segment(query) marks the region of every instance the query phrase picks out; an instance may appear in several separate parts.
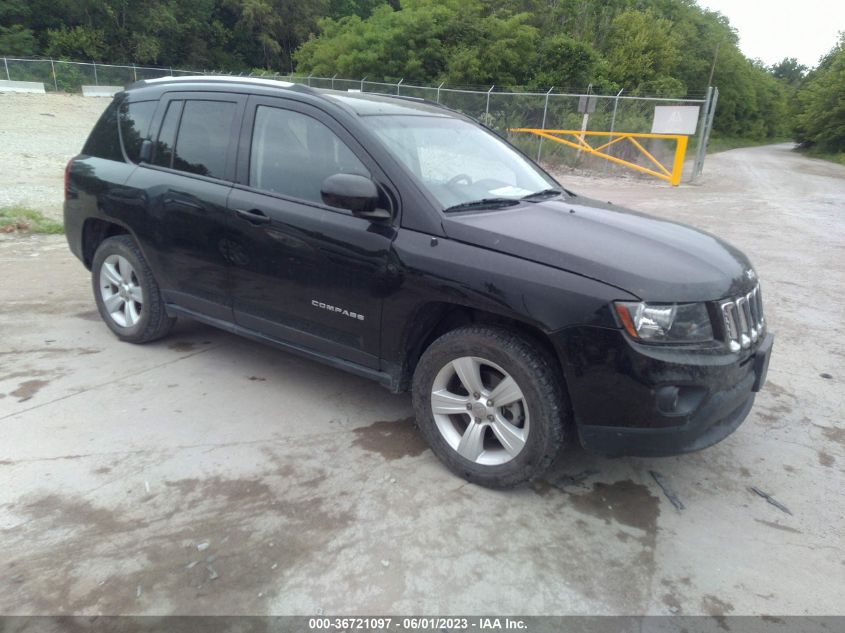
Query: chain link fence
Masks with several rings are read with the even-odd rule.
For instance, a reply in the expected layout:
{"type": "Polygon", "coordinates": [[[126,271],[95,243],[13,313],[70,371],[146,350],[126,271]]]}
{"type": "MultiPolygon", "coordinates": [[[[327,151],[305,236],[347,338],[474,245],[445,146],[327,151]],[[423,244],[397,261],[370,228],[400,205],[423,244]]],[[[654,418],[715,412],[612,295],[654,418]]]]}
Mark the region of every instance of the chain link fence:
{"type": "MultiPolygon", "coordinates": [[[[511,127],[577,130],[583,129],[605,132],[650,132],[656,105],[700,106],[701,116],[695,137],[689,139],[688,157],[694,157],[694,166],[686,172],[686,180],[691,180],[701,174],[712,122],[717,92],[709,88],[701,98],[677,98],[630,96],[623,89],[616,95],[589,95],[595,102],[595,110],[586,117],[579,109],[587,95],[555,92],[553,88],[546,92],[510,92],[489,88],[460,88],[443,84],[426,86],[408,84],[401,79],[394,82],[301,75],[260,74],[262,77],[299,83],[317,88],[408,96],[430,100],[464,113],[480,121],[519,147],[528,154],[552,169],[575,169],[602,173],[634,175],[631,171],[603,159],[530,134],[510,133],[511,127]]],[[[3,57],[0,79],[42,82],[48,92],[80,92],[82,86],[124,86],[140,80],[171,76],[198,75],[228,75],[232,73],[209,70],[189,70],[159,67],[3,57]]],[[[644,139],[643,144],[661,163],[670,164],[674,153],[674,143],[661,139],[644,139]]],[[[605,151],[610,155],[636,163],[642,163],[643,155],[631,144],[622,142],[611,146],[605,151]]]]}

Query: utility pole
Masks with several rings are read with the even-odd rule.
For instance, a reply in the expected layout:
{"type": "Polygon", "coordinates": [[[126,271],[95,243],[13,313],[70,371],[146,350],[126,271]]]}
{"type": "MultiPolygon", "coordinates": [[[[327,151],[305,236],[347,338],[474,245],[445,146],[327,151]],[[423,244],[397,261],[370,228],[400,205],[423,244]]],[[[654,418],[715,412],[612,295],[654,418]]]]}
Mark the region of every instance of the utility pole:
{"type": "Polygon", "coordinates": [[[711,67],[709,78],[707,84],[708,87],[713,85],[713,78],[718,55],[721,42],[721,39],[717,44],[715,50],[713,60],[711,67]]]}

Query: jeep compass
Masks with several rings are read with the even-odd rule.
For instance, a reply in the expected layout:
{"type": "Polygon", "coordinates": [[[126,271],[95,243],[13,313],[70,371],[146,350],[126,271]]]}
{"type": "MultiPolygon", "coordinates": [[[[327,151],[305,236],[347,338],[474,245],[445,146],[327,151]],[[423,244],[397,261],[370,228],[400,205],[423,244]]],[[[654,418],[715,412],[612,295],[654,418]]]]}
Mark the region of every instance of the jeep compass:
{"type": "Polygon", "coordinates": [[[543,472],[566,441],[609,455],[666,455],[698,450],[718,442],[735,430],[748,414],[765,378],[773,337],[767,330],[759,281],[746,256],[717,237],[674,222],[653,218],[574,194],[502,138],[460,113],[417,99],[310,89],[304,86],[255,78],[181,77],[137,82],[115,96],[94,128],[83,149],[66,167],[64,216],[69,247],[91,272],[94,298],[104,322],[120,340],[140,344],[166,336],[177,317],[191,318],[378,381],[394,392],[411,391],[417,424],[437,457],[455,473],[481,485],[513,486],[543,472]]]}

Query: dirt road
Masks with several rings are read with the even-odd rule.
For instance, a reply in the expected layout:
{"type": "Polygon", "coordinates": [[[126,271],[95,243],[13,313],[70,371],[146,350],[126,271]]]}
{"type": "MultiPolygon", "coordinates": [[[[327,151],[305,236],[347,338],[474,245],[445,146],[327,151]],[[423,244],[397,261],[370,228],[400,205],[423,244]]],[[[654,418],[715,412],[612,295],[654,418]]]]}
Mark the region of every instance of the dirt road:
{"type": "Polygon", "coordinates": [[[747,422],[722,444],[697,454],[667,459],[604,459],[570,448],[545,480],[518,490],[497,493],[464,483],[441,467],[410,424],[410,402],[361,379],[187,321],[163,342],[143,347],[119,344],[96,317],[87,274],[58,237],[0,241],[0,591],[0,613],[296,613],[751,614],[845,614],[845,421],[843,399],[845,376],[845,168],[796,156],[784,146],[730,151],[709,158],[703,185],[676,189],[648,183],[566,178],[573,189],[666,217],[678,218],[723,236],[749,254],[762,280],[770,326],[777,336],[768,382],[747,422]],[[676,511],[648,473],[660,471],[687,507],[676,511]],[[747,490],[752,485],[771,493],[793,513],[788,515],[747,490]]]}

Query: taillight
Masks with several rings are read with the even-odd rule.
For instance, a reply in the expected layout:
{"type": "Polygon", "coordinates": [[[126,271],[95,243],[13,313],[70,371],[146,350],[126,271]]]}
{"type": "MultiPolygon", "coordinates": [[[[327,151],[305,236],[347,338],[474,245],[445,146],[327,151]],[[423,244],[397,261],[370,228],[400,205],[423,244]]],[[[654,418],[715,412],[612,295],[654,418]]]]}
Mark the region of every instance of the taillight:
{"type": "Polygon", "coordinates": [[[65,168],[64,175],[64,196],[65,200],[70,199],[70,192],[69,188],[70,182],[70,173],[74,158],[71,158],[67,163],[65,168]]]}

